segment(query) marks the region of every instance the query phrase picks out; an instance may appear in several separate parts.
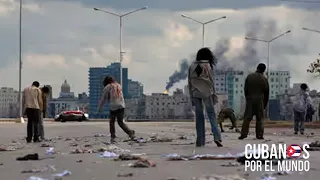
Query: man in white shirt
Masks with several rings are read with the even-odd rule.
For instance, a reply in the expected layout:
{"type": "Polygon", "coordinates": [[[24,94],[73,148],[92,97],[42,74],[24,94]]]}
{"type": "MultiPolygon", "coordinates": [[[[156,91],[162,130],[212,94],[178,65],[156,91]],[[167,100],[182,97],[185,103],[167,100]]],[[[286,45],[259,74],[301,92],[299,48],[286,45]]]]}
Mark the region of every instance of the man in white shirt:
{"type": "Polygon", "coordinates": [[[27,126],[27,137],[26,139],[27,143],[31,143],[32,137],[34,142],[39,142],[39,124],[41,116],[41,110],[43,106],[42,96],[41,91],[39,88],[40,84],[38,81],[34,81],[30,87],[26,87],[23,92],[23,101],[24,109],[28,119],[27,126]]]}

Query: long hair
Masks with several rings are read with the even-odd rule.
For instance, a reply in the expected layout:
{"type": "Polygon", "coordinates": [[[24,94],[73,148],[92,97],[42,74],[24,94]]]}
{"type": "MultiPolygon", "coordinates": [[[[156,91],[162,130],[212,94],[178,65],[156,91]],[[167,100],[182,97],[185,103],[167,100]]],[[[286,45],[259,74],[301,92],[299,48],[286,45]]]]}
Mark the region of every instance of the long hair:
{"type": "Polygon", "coordinates": [[[115,82],[115,79],[111,76],[107,76],[104,78],[103,85],[106,86],[107,86],[107,85],[115,82]]]}
{"type": "Polygon", "coordinates": [[[217,60],[215,56],[213,55],[212,51],[208,48],[202,48],[197,52],[196,61],[204,60],[208,60],[212,69],[217,63],[217,60]]]}

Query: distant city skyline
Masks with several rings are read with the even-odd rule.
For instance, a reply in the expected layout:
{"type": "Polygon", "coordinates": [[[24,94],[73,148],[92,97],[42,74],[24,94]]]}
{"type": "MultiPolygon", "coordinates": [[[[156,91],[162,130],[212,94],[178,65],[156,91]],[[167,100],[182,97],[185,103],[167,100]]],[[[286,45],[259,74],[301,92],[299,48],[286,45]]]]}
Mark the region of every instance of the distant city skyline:
{"type": "MultiPolygon", "coordinates": [[[[89,67],[105,67],[114,62],[119,62],[119,19],[93,11],[94,6],[117,13],[121,13],[145,6],[149,8],[124,19],[123,30],[123,48],[124,54],[123,67],[129,68],[128,76],[144,84],[144,93],[163,92],[170,75],[178,68],[180,60],[185,59],[191,60],[202,45],[202,27],[198,24],[181,17],[182,13],[201,21],[206,21],[227,15],[226,19],[207,25],[205,29],[205,45],[215,50],[221,45],[226,48],[223,58],[219,57],[220,62],[228,62],[237,67],[244,67],[248,62],[253,66],[258,62],[266,62],[267,52],[268,52],[266,43],[250,42],[246,41],[244,37],[249,36],[253,38],[268,39],[288,30],[293,32],[270,44],[270,70],[290,70],[292,77],[291,82],[305,82],[315,89],[320,89],[320,81],[312,74],[308,74],[306,70],[311,62],[317,58],[319,53],[318,47],[319,33],[302,30],[303,27],[320,30],[320,23],[315,15],[319,10],[319,4],[312,4],[281,2],[262,0],[229,0],[213,2],[212,0],[203,0],[196,3],[190,0],[183,1],[179,0],[173,2],[166,0],[160,2],[140,0],[128,3],[120,1],[106,2],[82,0],[62,1],[38,0],[34,1],[24,1],[22,16],[22,58],[23,62],[22,77],[22,88],[29,85],[36,79],[42,84],[51,84],[56,98],[62,81],[66,78],[76,93],[89,91],[86,81],[88,75],[87,71],[89,67]]],[[[0,4],[0,16],[2,28],[0,34],[2,40],[0,44],[1,64],[0,76],[7,79],[1,82],[0,86],[11,87],[18,90],[18,51],[19,43],[18,29],[19,6],[18,1],[4,0],[0,4]]],[[[182,88],[187,83],[183,81],[174,87],[182,88]]],[[[247,67],[253,71],[253,67],[247,67]]],[[[218,57],[219,52],[215,52],[218,57]]]]}

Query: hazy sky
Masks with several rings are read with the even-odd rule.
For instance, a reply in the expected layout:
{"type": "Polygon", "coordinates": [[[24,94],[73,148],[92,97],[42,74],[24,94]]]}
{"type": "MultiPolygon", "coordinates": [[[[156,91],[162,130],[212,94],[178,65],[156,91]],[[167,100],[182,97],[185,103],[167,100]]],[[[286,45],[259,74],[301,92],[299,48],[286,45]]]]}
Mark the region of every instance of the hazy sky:
{"type": "MultiPolygon", "coordinates": [[[[31,84],[34,79],[43,84],[52,84],[55,96],[60,90],[60,86],[66,78],[75,93],[88,92],[88,67],[108,66],[112,62],[119,60],[119,18],[100,12],[94,11],[92,7],[97,7],[118,13],[124,13],[147,5],[149,9],[130,15],[124,19],[123,46],[125,53],[124,66],[129,68],[129,77],[144,84],[146,93],[155,92],[162,92],[170,75],[178,68],[180,59],[189,58],[201,47],[201,25],[179,16],[184,13],[201,21],[206,21],[223,16],[228,18],[206,26],[206,46],[214,48],[218,39],[225,38],[230,39],[230,47],[226,55],[237,68],[237,58],[246,45],[244,38],[248,31],[248,27],[254,28],[258,23],[260,27],[256,35],[260,38],[270,39],[290,29],[292,33],[282,37],[271,44],[270,56],[271,68],[276,69],[291,70],[292,74],[291,82],[308,82],[313,89],[320,89],[319,81],[306,72],[308,65],[318,57],[319,49],[320,34],[301,30],[302,27],[320,30],[320,3],[307,4],[270,0],[161,0],[137,0],[133,1],[123,0],[24,0],[22,34],[23,46],[23,87],[31,84]]],[[[1,64],[0,68],[1,86],[8,86],[18,88],[19,7],[18,0],[0,0],[0,58],[1,64]]],[[[266,43],[253,43],[262,62],[266,62],[266,43]]],[[[174,87],[183,87],[184,81],[174,87]]]]}

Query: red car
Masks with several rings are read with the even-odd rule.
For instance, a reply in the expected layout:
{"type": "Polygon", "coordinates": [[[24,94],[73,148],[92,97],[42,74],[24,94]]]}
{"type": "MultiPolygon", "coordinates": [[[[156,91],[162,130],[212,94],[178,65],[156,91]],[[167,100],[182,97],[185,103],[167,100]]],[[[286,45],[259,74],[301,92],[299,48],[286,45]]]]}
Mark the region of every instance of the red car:
{"type": "Polygon", "coordinates": [[[80,122],[90,120],[88,119],[89,115],[88,114],[81,111],[65,111],[61,113],[57,115],[56,114],[55,121],[65,122],[68,121],[78,121],[80,122]]]}

